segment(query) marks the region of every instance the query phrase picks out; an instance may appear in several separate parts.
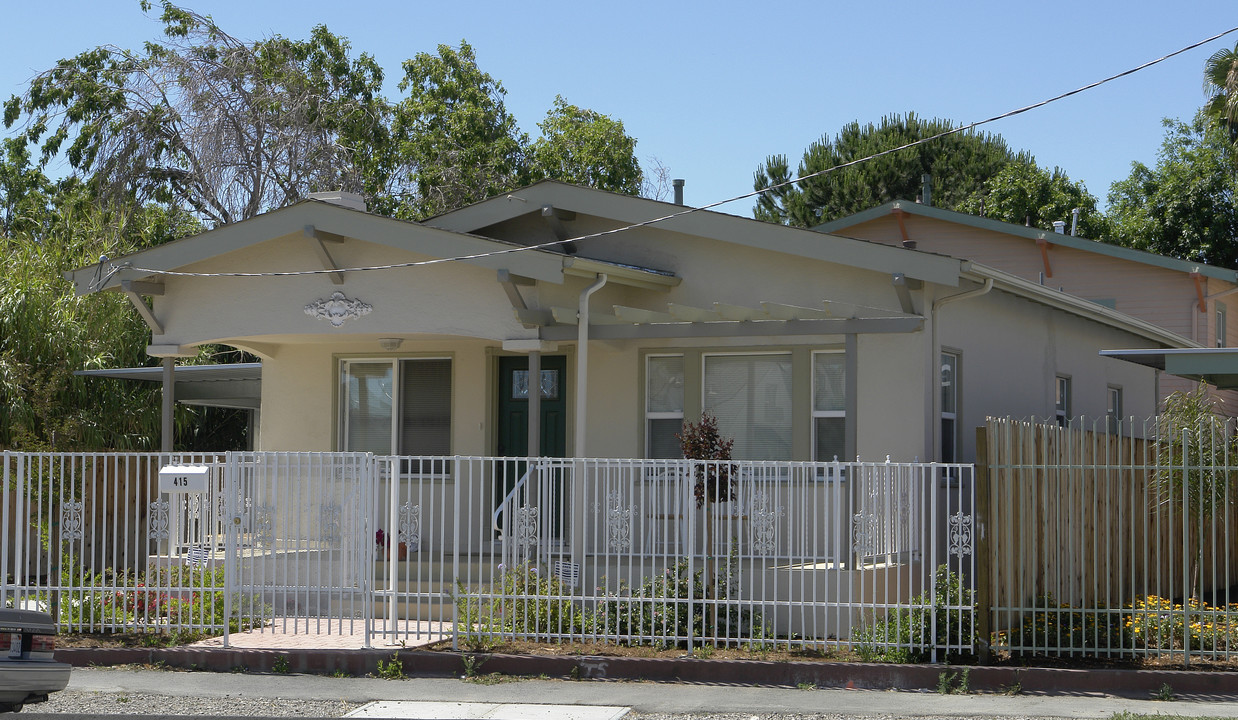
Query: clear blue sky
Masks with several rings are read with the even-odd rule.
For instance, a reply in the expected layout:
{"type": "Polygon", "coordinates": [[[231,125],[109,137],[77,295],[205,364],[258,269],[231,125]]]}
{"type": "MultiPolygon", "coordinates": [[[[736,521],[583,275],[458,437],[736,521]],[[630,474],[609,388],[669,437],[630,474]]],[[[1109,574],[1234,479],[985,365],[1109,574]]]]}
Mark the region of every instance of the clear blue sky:
{"type": "MultiPolygon", "coordinates": [[[[1233,0],[1009,3],[1005,2],[653,2],[595,3],[579,0],[540,2],[248,0],[200,0],[183,4],[211,16],[230,34],[250,40],[276,34],[302,39],[318,23],[351,40],[354,50],[372,53],[387,72],[388,97],[395,97],[403,59],[465,39],[474,46],[480,66],[506,86],[508,108],[531,136],[558,93],[570,102],[619,118],[636,139],[639,158],[655,157],[686,182],[686,203],[701,205],[751,191],[753,170],[771,153],[786,153],[796,162],[809,143],[853,120],[876,121],[886,113],[912,111],[964,123],[990,117],[1111,75],[1238,25],[1238,9],[1233,0]]],[[[1163,135],[1162,117],[1189,118],[1203,102],[1202,67],[1210,53],[1238,42],[1237,33],[1122,80],[1020,117],[987,125],[1016,149],[1030,150],[1042,166],[1059,166],[1103,201],[1111,183],[1127,176],[1132,160],[1153,164],[1163,135]]],[[[131,47],[159,37],[160,24],[140,13],[137,0],[53,0],[41,3],[8,1],[0,50],[0,95],[19,94],[32,76],[61,59],[102,43],[131,47]]],[[[726,212],[749,216],[751,200],[721,207],[726,212]]]]}

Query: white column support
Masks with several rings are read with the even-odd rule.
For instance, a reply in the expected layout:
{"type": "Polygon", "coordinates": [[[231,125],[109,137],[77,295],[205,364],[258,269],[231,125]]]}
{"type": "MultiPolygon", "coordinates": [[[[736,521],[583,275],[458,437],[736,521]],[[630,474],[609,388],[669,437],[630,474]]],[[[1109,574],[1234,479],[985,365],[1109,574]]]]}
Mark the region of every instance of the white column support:
{"type": "Polygon", "coordinates": [[[174,428],[175,384],[174,377],[175,357],[166,356],[162,358],[162,412],[161,435],[161,451],[169,453],[173,451],[174,439],[174,428]]]}
{"type": "Polygon", "coordinates": [[[577,332],[576,409],[575,413],[574,456],[578,458],[586,457],[585,453],[587,397],[588,384],[587,379],[589,327],[589,302],[590,296],[605,285],[608,279],[606,274],[602,273],[597,275],[597,281],[582,292],[579,298],[577,332]]]}

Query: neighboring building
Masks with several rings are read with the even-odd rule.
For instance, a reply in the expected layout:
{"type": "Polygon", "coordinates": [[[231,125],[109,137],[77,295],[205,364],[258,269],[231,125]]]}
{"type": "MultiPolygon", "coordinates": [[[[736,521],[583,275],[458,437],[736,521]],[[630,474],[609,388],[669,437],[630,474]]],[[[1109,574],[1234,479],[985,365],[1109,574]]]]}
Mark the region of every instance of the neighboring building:
{"type": "MultiPolygon", "coordinates": [[[[1209,348],[1231,348],[1238,345],[1238,322],[1230,321],[1231,310],[1238,313],[1238,274],[1234,270],[1176,259],[1065,234],[1065,222],[1055,231],[1012,224],[907,201],[896,201],[813,228],[822,232],[971,260],[1141,319],[1209,348]]],[[[1196,381],[1165,374],[1160,381],[1162,398],[1175,391],[1193,390],[1196,381]]],[[[1238,392],[1220,391],[1216,393],[1230,415],[1238,414],[1238,392]]],[[[1134,414],[1129,406],[1122,406],[1118,397],[1121,414],[1134,414]]]]}
{"type": "MultiPolygon", "coordinates": [[[[1118,311],[976,262],[898,247],[902,237],[880,226],[889,208],[858,228],[883,240],[870,242],[546,181],[417,224],[368,214],[355,198],[314,199],[116,260],[112,274],[92,266],[68,274],[80,292],[126,291],[152,327],[151,356],[189,356],[203,342],[236,346],[262,358],[258,450],[366,451],[423,455],[525,455],[531,442],[542,454],[599,457],[657,457],[677,454],[676,431],[706,410],[718,416],[739,458],[793,460],[844,458],[971,461],[976,428],[989,415],[1053,417],[1064,389],[1067,413],[1103,417],[1116,389],[1124,414],[1151,415],[1157,399],[1155,371],[1097,354],[1116,347],[1189,347],[1194,344],[1151,322],[1119,312],[1128,304],[1114,287],[1095,298],[1116,297],[1118,311]]],[[[949,234],[959,227],[925,211],[908,231],[927,235],[920,249],[937,250],[918,221],[949,234]]],[[[1068,273],[1067,242],[1051,237],[1054,281],[1068,273]]]]}

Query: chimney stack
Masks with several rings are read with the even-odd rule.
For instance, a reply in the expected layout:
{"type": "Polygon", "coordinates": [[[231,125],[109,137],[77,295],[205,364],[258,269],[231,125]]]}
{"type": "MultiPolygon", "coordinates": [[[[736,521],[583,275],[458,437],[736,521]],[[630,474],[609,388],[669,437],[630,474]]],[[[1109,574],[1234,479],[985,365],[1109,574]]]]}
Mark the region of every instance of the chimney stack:
{"type": "Polygon", "coordinates": [[[679,205],[684,205],[684,189],[685,179],[673,179],[674,195],[674,204],[679,205]]]}
{"type": "Polygon", "coordinates": [[[1065,234],[1065,227],[1066,223],[1065,221],[1057,220],[1052,223],[1055,234],[1065,234]]]}
{"type": "Polygon", "coordinates": [[[927,206],[932,206],[932,201],[931,195],[932,189],[932,176],[929,174],[922,174],[922,203],[927,206]]]}

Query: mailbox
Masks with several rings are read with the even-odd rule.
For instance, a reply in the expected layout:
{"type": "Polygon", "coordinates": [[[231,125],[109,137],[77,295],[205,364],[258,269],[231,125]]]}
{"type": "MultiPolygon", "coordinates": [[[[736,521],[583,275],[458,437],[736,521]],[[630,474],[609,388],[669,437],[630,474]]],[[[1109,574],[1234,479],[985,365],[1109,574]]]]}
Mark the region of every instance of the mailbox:
{"type": "Polygon", "coordinates": [[[175,466],[165,466],[159,470],[159,487],[161,493],[204,493],[208,491],[209,466],[186,466],[179,465],[175,466]]]}

